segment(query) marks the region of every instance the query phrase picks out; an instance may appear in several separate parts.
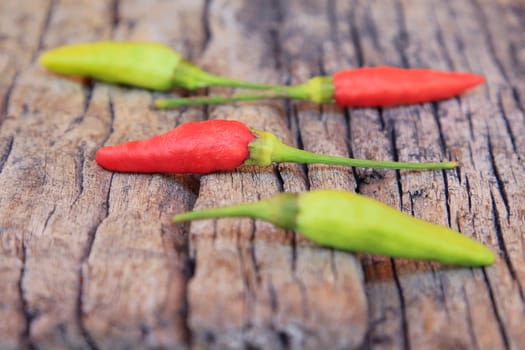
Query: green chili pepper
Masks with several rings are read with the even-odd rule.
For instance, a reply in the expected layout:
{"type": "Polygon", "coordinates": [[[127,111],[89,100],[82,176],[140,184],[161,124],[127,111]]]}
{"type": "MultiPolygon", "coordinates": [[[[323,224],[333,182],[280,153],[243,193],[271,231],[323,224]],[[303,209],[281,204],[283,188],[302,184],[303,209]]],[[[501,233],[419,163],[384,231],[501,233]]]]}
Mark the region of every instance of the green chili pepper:
{"type": "Polygon", "coordinates": [[[215,86],[226,86],[259,89],[273,88],[273,85],[258,84],[234,80],[211,74],[204,71],[182,58],[181,55],[164,45],[152,43],[104,41],[99,42],[68,45],[47,51],[40,56],[39,62],[48,69],[54,72],[69,75],[84,76],[111,83],[120,83],[154,90],[165,91],[175,87],[191,90],[202,87],[215,86]]]}
{"type": "Polygon", "coordinates": [[[256,218],[268,221],[284,229],[294,230],[321,245],[339,249],[383,255],[393,257],[408,258],[437,261],[446,264],[469,266],[483,266],[492,264],[495,260],[494,254],[486,247],[476,241],[448,228],[429,223],[400,212],[372,199],[354,193],[332,190],[319,190],[300,194],[282,193],[271,198],[257,202],[220,208],[214,208],[178,214],[173,217],[173,223],[199,219],[229,217],[245,217],[256,218]]]}

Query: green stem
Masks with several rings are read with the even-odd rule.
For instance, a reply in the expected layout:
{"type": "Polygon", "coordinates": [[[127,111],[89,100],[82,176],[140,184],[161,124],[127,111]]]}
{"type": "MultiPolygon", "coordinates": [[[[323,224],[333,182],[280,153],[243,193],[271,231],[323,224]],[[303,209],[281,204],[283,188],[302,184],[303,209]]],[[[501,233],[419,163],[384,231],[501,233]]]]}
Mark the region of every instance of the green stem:
{"type": "Polygon", "coordinates": [[[282,193],[271,198],[252,203],[248,203],[224,207],[204,209],[203,210],[187,212],[176,215],[172,218],[172,223],[178,223],[186,221],[215,218],[234,217],[245,217],[261,219],[272,223],[284,229],[295,229],[296,223],[296,218],[298,210],[297,203],[297,196],[290,193],[282,193]]]}
{"type": "Polygon", "coordinates": [[[305,151],[280,143],[274,147],[272,155],[272,160],[276,162],[291,162],[305,164],[311,164],[315,163],[319,164],[342,165],[347,166],[371,168],[398,169],[431,170],[452,169],[458,166],[457,162],[420,162],[422,163],[410,162],[378,161],[372,160],[358,159],[318,154],[305,151]]]}
{"type": "MultiPolygon", "coordinates": [[[[333,86],[331,77],[315,77],[300,85],[292,86],[281,86],[254,84],[235,81],[216,76],[200,71],[198,74],[201,82],[196,87],[211,86],[229,86],[270,90],[264,92],[248,94],[241,94],[230,96],[204,96],[184,98],[164,99],[158,99],[154,101],[154,107],[162,109],[172,107],[178,107],[196,105],[204,105],[217,104],[268,99],[287,98],[311,101],[315,103],[333,103],[333,86]]],[[[187,81],[182,81],[183,77],[186,79],[192,75],[186,71],[179,80],[176,86],[193,89],[195,86],[197,79],[191,78],[191,82],[187,81]]]]}
{"type": "Polygon", "coordinates": [[[206,219],[214,218],[235,217],[240,217],[261,218],[263,211],[260,210],[260,202],[255,203],[242,204],[233,206],[225,207],[212,208],[195,211],[186,212],[176,215],[172,218],[172,223],[179,223],[187,221],[206,219]]]}
{"type": "Polygon", "coordinates": [[[158,99],[154,101],[154,105],[156,108],[163,109],[173,107],[178,107],[200,105],[206,105],[230,103],[242,101],[252,101],[266,99],[286,98],[289,97],[287,93],[282,93],[278,94],[272,91],[273,92],[269,92],[254,94],[242,94],[231,96],[204,96],[184,98],[176,98],[158,99]]]}
{"type": "Polygon", "coordinates": [[[175,68],[172,79],[173,86],[190,90],[193,90],[199,88],[213,86],[219,86],[245,88],[260,90],[278,90],[282,88],[286,88],[285,86],[254,83],[250,82],[231,79],[213,74],[202,70],[197,66],[183,59],[175,68]]]}
{"type": "Polygon", "coordinates": [[[221,86],[230,87],[245,88],[259,90],[268,90],[277,91],[281,89],[285,89],[288,87],[279,85],[261,84],[236,80],[231,79],[207,73],[208,77],[206,86],[221,86]]]}

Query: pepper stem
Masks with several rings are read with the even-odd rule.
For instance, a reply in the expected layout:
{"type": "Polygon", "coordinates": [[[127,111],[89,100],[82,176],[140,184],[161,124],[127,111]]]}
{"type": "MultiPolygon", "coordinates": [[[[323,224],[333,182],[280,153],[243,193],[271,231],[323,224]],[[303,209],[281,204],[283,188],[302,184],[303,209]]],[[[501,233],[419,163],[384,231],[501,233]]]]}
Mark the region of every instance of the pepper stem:
{"type": "MultiPolygon", "coordinates": [[[[289,98],[310,101],[316,103],[333,103],[333,86],[331,77],[315,77],[300,85],[291,86],[287,86],[256,84],[235,81],[216,76],[200,71],[202,78],[200,85],[191,87],[189,82],[183,82],[180,77],[176,86],[192,89],[197,87],[210,86],[227,86],[257,89],[264,89],[269,90],[264,92],[249,94],[241,94],[230,96],[204,96],[184,98],[158,99],[154,101],[154,107],[162,109],[172,107],[178,107],[196,105],[206,105],[267,99],[289,98]],[[210,75],[205,78],[204,75],[210,75]]],[[[189,77],[189,74],[181,74],[185,77],[189,77]]],[[[192,79],[192,85],[196,79],[192,79]]],[[[198,69],[196,66],[192,68],[198,69]]]]}
{"type": "Polygon", "coordinates": [[[317,154],[294,148],[282,143],[274,149],[273,158],[274,162],[292,162],[304,164],[310,164],[315,163],[322,164],[339,165],[369,168],[398,169],[431,170],[453,169],[459,165],[454,161],[448,162],[405,162],[383,161],[349,158],[334,156],[317,154]]]}
{"type": "Polygon", "coordinates": [[[172,223],[178,223],[186,221],[215,218],[234,217],[246,217],[260,219],[270,222],[282,228],[291,230],[295,229],[296,223],[296,217],[298,212],[297,195],[290,193],[282,193],[267,199],[256,202],[216,208],[212,208],[187,212],[176,215],[172,218],[172,223]]]}
{"type": "Polygon", "coordinates": [[[350,158],[335,156],[317,154],[298,149],[287,145],[278,140],[273,134],[265,131],[250,129],[258,137],[248,145],[249,149],[249,157],[243,164],[266,166],[274,162],[289,162],[305,164],[322,164],[339,165],[372,168],[399,169],[430,170],[452,169],[458,166],[457,162],[422,162],[424,163],[408,162],[380,161],[350,158]]]}
{"type": "Polygon", "coordinates": [[[218,86],[235,87],[261,90],[274,89],[278,89],[282,86],[277,85],[261,84],[244,81],[235,80],[220,76],[204,71],[197,66],[185,60],[181,60],[174,70],[172,80],[173,86],[190,90],[193,90],[199,88],[213,86],[218,86]]]}
{"type": "Polygon", "coordinates": [[[278,94],[272,91],[273,92],[269,92],[254,94],[242,94],[231,96],[205,96],[182,98],[178,98],[156,99],[154,102],[154,107],[160,109],[164,109],[172,107],[177,107],[201,105],[208,105],[230,103],[244,101],[252,101],[266,99],[270,99],[285,98],[289,95],[285,93],[278,94]]]}

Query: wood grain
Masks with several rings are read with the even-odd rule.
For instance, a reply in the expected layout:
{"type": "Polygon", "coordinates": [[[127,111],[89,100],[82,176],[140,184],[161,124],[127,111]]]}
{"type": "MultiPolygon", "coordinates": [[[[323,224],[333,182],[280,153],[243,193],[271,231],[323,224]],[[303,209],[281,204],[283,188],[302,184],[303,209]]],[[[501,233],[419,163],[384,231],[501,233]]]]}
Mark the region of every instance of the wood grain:
{"type": "Polygon", "coordinates": [[[519,349],[525,342],[524,282],[525,184],[525,40],[525,5],[519,1],[466,0],[450,2],[407,0],[363,1],[310,1],[186,0],[177,2],[140,0],[118,1],[21,0],[0,2],[0,272],[0,349],[258,348],[263,349],[337,348],[346,349],[519,349]],[[378,64],[471,71],[485,75],[486,84],[459,97],[436,103],[380,109],[343,109],[336,106],[277,100],[163,111],[150,109],[152,99],[173,94],[228,94],[234,90],[216,87],[193,92],[157,93],[52,75],[35,61],[41,51],[68,43],[110,39],[163,42],[210,72],[263,83],[295,84],[315,75],[327,75],[344,68],[378,64]],[[172,226],[170,215],[186,210],[258,200],[282,191],[297,192],[319,188],[338,188],[367,195],[417,217],[458,230],[488,245],[499,257],[495,265],[484,269],[449,268],[438,264],[321,249],[300,236],[256,220],[219,219],[172,226]],[[105,171],[94,163],[94,153],[100,146],[151,136],[188,121],[220,118],[235,119],[276,134],[282,141],[310,151],[360,158],[411,161],[459,160],[459,170],[436,172],[391,171],[312,165],[283,164],[201,176],[118,174],[105,171]]]}

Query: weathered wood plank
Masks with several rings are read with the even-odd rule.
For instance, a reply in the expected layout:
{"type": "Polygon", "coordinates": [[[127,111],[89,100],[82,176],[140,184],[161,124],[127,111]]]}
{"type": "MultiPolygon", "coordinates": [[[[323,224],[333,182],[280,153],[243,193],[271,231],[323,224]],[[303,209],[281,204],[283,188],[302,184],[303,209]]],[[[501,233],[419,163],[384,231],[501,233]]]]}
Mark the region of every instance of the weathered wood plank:
{"type": "MultiPolygon", "coordinates": [[[[0,2],[0,285],[0,348],[235,348],[442,348],[517,349],[524,343],[524,193],[525,69],[523,32],[525,7],[521,2],[480,0],[447,2],[407,0],[371,1],[266,1],[214,0],[168,2],[140,0],[118,1],[21,0],[0,2]],[[149,109],[152,98],[166,94],[58,78],[37,66],[35,59],[41,50],[71,42],[107,39],[161,41],[212,72],[259,82],[300,83],[313,75],[329,74],[346,67],[386,64],[475,71],[486,75],[487,84],[456,99],[408,107],[345,109],[299,102],[267,101],[160,112],[149,109]],[[495,266],[483,269],[457,269],[434,264],[347,253],[320,248],[301,237],[259,221],[227,219],[172,226],[168,220],[175,212],[198,208],[257,200],[281,191],[304,191],[317,188],[340,188],[365,194],[423,219],[451,227],[487,244],[500,256],[495,266]],[[228,117],[277,134],[282,140],[311,151],[373,159],[425,160],[456,159],[463,165],[458,171],[416,173],[287,164],[198,177],[124,174],[113,174],[100,169],[92,159],[98,146],[151,136],[186,121],[228,117]]],[[[231,90],[216,88],[197,93],[227,93],[231,90]]]]}
{"type": "MultiPolygon", "coordinates": [[[[37,12],[32,11],[36,1],[21,1],[17,3],[5,2],[0,3],[0,13],[10,16],[3,15],[0,30],[0,176],[13,150],[13,145],[15,136],[13,126],[16,122],[17,116],[10,107],[17,79],[21,71],[31,62],[41,43],[41,34],[47,22],[47,14],[51,3],[42,1],[38,2],[43,11],[37,12]]],[[[15,349],[22,345],[27,345],[28,326],[30,319],[22,288],[22,281],[25,271],[25,263],[26,255],[23,243],[24,230],[16,229],[0,219],[0,282],[2,286],[0,293],[0,348],[7,349],[15,349]]],[[[6,189],[2,186],[0,190],[0,206],[5,207],[10,204],[5,194],[6,189]]]]}

